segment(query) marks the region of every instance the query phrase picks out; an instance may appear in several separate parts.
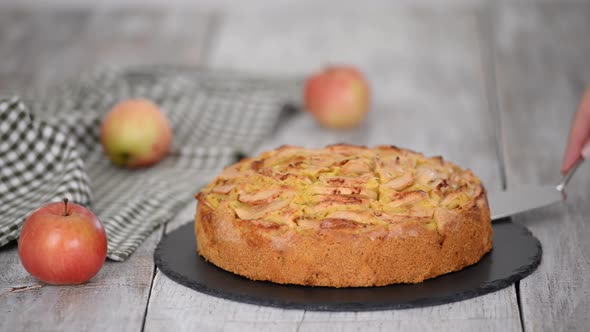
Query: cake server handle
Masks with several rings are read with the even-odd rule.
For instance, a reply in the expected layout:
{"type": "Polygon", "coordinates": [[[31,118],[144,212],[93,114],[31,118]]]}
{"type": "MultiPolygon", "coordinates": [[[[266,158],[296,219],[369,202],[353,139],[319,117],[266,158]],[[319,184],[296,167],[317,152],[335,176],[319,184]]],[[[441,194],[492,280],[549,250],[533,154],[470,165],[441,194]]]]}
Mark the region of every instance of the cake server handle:
{"type": "Polygon", "coordinates": [[[590,159],[590,141],[584,147],[581,154],[578,158],[574,164],[567,173],[563,176],[561,181],[556,187],[556,189],[565,195],[565,190],[567,185],[574,174],[579,167],[586,159],[590,159]]]}

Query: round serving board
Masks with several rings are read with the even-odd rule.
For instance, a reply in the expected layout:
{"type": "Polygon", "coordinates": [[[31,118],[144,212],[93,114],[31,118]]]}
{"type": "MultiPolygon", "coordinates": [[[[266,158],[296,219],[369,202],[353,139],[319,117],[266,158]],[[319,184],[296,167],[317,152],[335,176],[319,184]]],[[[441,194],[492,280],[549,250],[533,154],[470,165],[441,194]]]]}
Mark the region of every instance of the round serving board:
{"type": "Polygon", "coordinates": [[[409,308],[436,305],[458,301],[486,294],[506,287],[532,273],[540,263],[542,252],[540,243],[525,227],[512,223],[508,219],[494,222],[493,249],[476,264],[459,271],[430,279],[418,284],[402,284],[378,287],[358,288],[332,288],[274,284],[270,282],[253,281],[221,269],[206,261],[197,254],[193,222],[189,223],[165,236],[159,244],[154,255],[155,262],[162,272],[174,281],[200,292],[231,300],[274,307],[330,311],[360,311],[409,308]]]}

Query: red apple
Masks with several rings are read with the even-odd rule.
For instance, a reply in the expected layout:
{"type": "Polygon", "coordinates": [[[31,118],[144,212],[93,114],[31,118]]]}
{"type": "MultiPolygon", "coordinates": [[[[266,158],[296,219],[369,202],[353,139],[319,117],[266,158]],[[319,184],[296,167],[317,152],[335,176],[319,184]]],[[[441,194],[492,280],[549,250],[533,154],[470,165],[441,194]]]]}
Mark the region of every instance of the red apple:
{"type": "Polygon", "coordinates": [[[172,139],[172,131],[168,120],[155,104],[147,100],[141,99],[123,101],[118,104],[107,114],[102,123],[101,130],[101,143],[106,154],[115,165],[136,168],[150,166],[162,160],[168,152],[172,139]]]}
{"type": "Polygon", "coordinates": [[[306,81],[305,86],[304,98],[306,108],[322,126],[332,128],[342,128],[353,127],[361,122],[369,109],[369,88],[367,82],[360,71],[355,68],[346,66],[339,66],[335,67],[330,67],[312,76],[306,81]]]}
{"type": "Polygon", "coordinates": [[[86,208],[77,204],[69,203],[65,198],[63,202],[49,203],[32,212],[24,222],[18,244],[18,251],[21,263],[28,272],[36,278],[50,284],[81,284],[92,278],[101,268],[105,261],[107,249],[107,238],[103,226],[94,214],[86,208]]]}

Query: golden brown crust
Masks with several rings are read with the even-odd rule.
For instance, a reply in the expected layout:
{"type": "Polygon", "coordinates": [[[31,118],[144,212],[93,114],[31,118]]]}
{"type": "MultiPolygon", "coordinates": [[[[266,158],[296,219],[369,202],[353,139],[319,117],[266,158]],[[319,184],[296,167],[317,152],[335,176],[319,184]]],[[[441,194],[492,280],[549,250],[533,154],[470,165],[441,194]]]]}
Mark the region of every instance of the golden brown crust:
{"type": "Polygon", "coordinates": [[[249,158],[229,167],[199,194],[195,229],[199,254],[221,268],[252,279],[303,285],[343,287],[385,285],[395,283],[415,283],[474,264],[491,249],[491,221],[485,190],[476,176],[440,158],[426,158],[420,154],[395,147],[377,147],[372,149],[341,144],[315,150],[284,146],[255,158],[249,158]]]}

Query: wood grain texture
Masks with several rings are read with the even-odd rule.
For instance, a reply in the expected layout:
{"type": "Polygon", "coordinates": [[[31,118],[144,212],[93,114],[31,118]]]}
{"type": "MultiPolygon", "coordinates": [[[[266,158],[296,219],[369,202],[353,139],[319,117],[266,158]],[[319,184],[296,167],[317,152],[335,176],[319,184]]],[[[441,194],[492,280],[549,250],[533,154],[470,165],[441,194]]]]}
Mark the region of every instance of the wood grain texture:
{"type": "Polygon", "coordinates": [[[28,274],[20,265],[15,247],[0,252],[0,264],[3,268],[0,277],[0,331],[28,331],[47,330],[82,331],[138,331],[141,327],[154,269],[152,257],[154,247],[161,235],[161,231],[155,231],[125,264],[107,262],[98,274],[90,282],[80,286],[52,286],[41,284],[28,274]],[[27,287],[32,289],[14,291],[17,287],[27,287]]]}
{"type": "MultiPolygon", "coordinates": [[[[211,16],[192,10],[143,9],[139,10],[74,9],[64,0],[65,9],[0,9],[0,95],[35,85],[52,85],[96,65],[125,65],[159,63],[200,64],[207,57],[210,66],[273,74],[304,74],[328,63],[355,63],[368,73],[374,89],[374,107],[365,124],[353,130],[330,131],[319,128],[308,114],[302,113],[288,119],[272,137],[259,147],[259,151],[286,143],[315,146],[339,142],[362,144],[395,144],[446,157],[476,171],[491,191],[502,186],[495,153],[493,122],[486,107],[497,96],[501,113],[501,140],[509,187],[526,183],[555,183],[559,178],[559,167],[570,119],[584,85],[590,84],[590,4],[580,0],[557,5],[544,1],[515,5],[508,2],[492,6],[491,39],[480,39],[478,1],[454,1],[452,7],[425,1],[410,6],[382,4],[369,10],[349,4],[333,9],[331,3],[315,5],[285,0],[269,4],[261,0],[247,7],[221,2],[195,2],[188,5],[227,13],[214,22],[219,30],[211,31],[211,16]],[[490,94],[489,79],[495,75],[497,83],[490,94]],[[493,61],[494,73],[489,73],[487,60],[493,61]],[[209,37],[215,37],[208,53],[209,37]]],[[[453,304],[421,309],[359,313],[330,313],[260,307],[211,297],[180,286],[158,272],[155,276],[145,324],[145,330],[313,331],[418,330],[520,330],[520,324],[514,288],[453,304]]],[[[109,263],[88,285],[72,287],[43,286],[27,275],[18,262],[16,247],[0,248],[0,330],[141,330],[154,272],[152,253],[163,231],[157,231],[124,263],[109,263]]],[[[516,219],[531,229],[544,246],[542,267],[519,285],[525,330],[587,330],[589,319],[590,225],[587,221],[590,178],[586,164],[572,181],[568,203],[523,214],[516,219]]],[[[192,218],[195,207],[191,202],[166,229],[171,230],[192,218]]]]}
{"type": "MultiPolygon", "coordinates": [[[[301,75],[314,70],[327,63],[354,63],[367,73],[372,84],[374,102],[372,112],[364,124],[355,129],[335,131],[322,129],[305,113],[300,113],[286,121],[275,134],[263,143],[258,150],[270,149],[282,144],[293,144],[314,147],[341,142],[356,144],[394,144],[423,151],[429,154],[441,154],[476,171],[490,188],[501,188],[495,152],[495,136],[486,101],[486,89],[479,38],[478,14],[471,11],[431,10],[398,10],[386,12],[359,8],[355,11],[340,11],[329,14],[276,10],[255,14],[233,13],[222,17],[208,62],[209,66],[273,74],[301,75]]],[[[311,331],[340,330],[344,331],[393,330],[450,331],[454,330],[517,331],[521,328],[514,286],[485,296],[452,304],[419,309],[391,311],[334,313],[276,309],[228,301],[190,291],[157,272],[146,318],[146,331],[156,331],[166,328],[185,330],[205,330],[256,331],[260,330],[311,331]]],[[[191,220],[194,214],[194,205],[187,208],[176,222],[191,220]]]]}
{"type": "MultiPolygon", "coordinates": [[[[273,331],[293,328],[303,315],[303,311],[270,308],[230,301],[203,294],[189,289],[169,279],[158,270],[155,276],[147,313],[145,325],[145,331],[159,331],[166,330],[187,331],[191,330],[198,331],[227,330],[256,331],[273,331]]],[[[193,220],[197,204],[193,202],[185,207],[166,227],[166,232],[169,232],[184,224],[193,220]]]]}
{"type": "Polygon", "coordinates": [[[484,67],[481,61],[478,16],[476,11],[401,9],[384,13],[377,10],[344,11],[332,14],[283,11],[270,11],[265,17],[237,14],[224,16],[209,59],[210,66],[223,68],[231,67],[243,70],[281,74],[301,75],[316,70],[327,64],[349,63],[357,65],[367,74],[372,88],[373,108],[368,120],[363,126],[351,130],[335,131],[322,130],[308,115],[292,118],[276,136],[266,142],[259,150],[293,142],[317,147],[332,143],[343,142],[361,144],[396,144],[421,151],[431,155],[441,154],[454,161],[472,168],[485,179],[488,187],[493,188],[498,180],[493,130],[486,105],[484,77],[484,67]],[[479,159],[457,148],[466,144],[471,146],[465,150],[478,152],[479,159]],[[239,56],[240,50],[247,50],[249,57],[239,56]]]}
{"type": "MultiPolygon", "coordinates": [[[[191,65],[198,65],[203,57],[209,20],[208,16],[194,11],[103,11],[89,12],[82,10],[1,10],[0,15],[0,81],[1,94],[5,93],[4,88],[17,92],[32,85],[51,86],[96,66],[109,65],[129,65],[159,63],[181,63],[191,65]]],[[[160,229],[151,235],[125,263],[107,262],[98,275],[85,285],[68,287],[42,286],[26,273],[18,261],[16,245],[0,251],[0,331],[35,331],[39,330],[68,331],[141,331],[154,272],[153,251],[162,234],[160,229]]]]}
{"type": "MultiPolygon", "coordinates": [[[[161,64],[199,65],[204,58],[210,19],[210,15],[193,10],[179,10],[165,11],[152,9],[120,10],[100,10],[69,9],[63,10],[41,9],[0,10],[0,56],[3,60],[0,64],[0,74],[7,78],[11,75],[30,77],[30,83],[40,87],[49,87],[84,72],[107,66],[125,66],[161,64]]],[[[18,86],[19,90],[31,86],[18,86]]]]}
{"type": "MultiPolygon", "coordinates": [[[[344,8],[358,9],[359,3],[352,1],[326,0],[321,1],[309,0],[250,0],[246,2],[237,0],[128,0],[124,1],[110,0],[104,0],[99,2],[88,0],[54,0],[49,4],[39,0],[1,0],[0,9],[4,6],[11,7],[17,6],[63,8],[85,8],[89,9],[106,8],[143,8],[147,6],[160,9],[179,8],[194,8],[225,12],[246,12],[250,13],[263,12],[269,9],[290,8],[306,8],[312,11],[318,10],[325,11],[344,8]]],[[[443,2],[435,0],[402,0],[398,1],[380,0],[369,0],[360,7],[372,7],[386,10],[394,8],[413,6],[430,8],[435,7],[452,7],[456,8],[480,6],[486,0],[450,0],[443,2]]],[[[555,0],[541,0],[545,1],[557,1],[555,0]]]]}
{"type": "MultiPolygon", "coordinates": [[[[246,1],[230,0],[112,0],[93,1],[89,0],[53,0],[49,3],[41,0],[1,0],[0,5],[0,10],[4,7],[10,7],[21,6],[43,8],[47,7],[54,8],[83,8],[88,9],[107,8],[114,9],[143,8],[147,6],[164,10],[171,8],[197,8],[203,10],[222,12],[243,12],[254,13],[274,9],[287,8],[292,9],[305,8],[311,11],[333,11],[335,8],[339,10],[343,8],[355,10],[359,8],[365,8],[369,7],[386,11],[402,7],[435,8],[477,8],[492,2],[485,0],[448,0],[444,1],[434,0],[400,0],[396,1],[386,0],[369,0],[361,4],[355,1],[327,0],[252,0],[246,1]]],[[[585,0],[497,0],[493,2],[510,3],[566,3],[579,2],[585,0]]]]}
{"type": "MultiPolygon", "coordinates": [[[[0,61],[0,94],[5,95],[16,93],[25,88],[30,88],[31,84],[35,84],[37,79],[45,75],[44,71],[51,70],[56,66],[55,58],[62,59],[72,52],[65,47],[71,40],[81,39],[80,34],[86,27],[86,22],[90,16],[89,12],[71,10],[65,11],[38,11],[23,9],[19,10],[0,10],[0,61]]],[[[68,71],[66,67],[66,73],[60,71],[60,75],[53,79],[60,80],[68,71]]],[[[74,74],[78,68],[71,68],[69,75],[74,74]]]]}
{"type": "MultiPolygon", "coordinates": [[[[580,3],[569,5],[528,5],[499,7],[495,16],[495,53],[503,142],[502,146],[505,155],[508,189],[523,184],[556,184],[560,178],[560,167],[572,116],[585,85],[590,85],[590,3],[580,3]]],[[[537,271],[520,283],[520,294],[525,330],[536,331],[587,331],[590,325],[590,224],[588,218],[590,211],[590,169],[586,162],[578,171],[568,189],[568,199],[566,203],[522,214],[514,219],[528,227],[541,241],[543,248],[543,260],[537,271]]]]}

